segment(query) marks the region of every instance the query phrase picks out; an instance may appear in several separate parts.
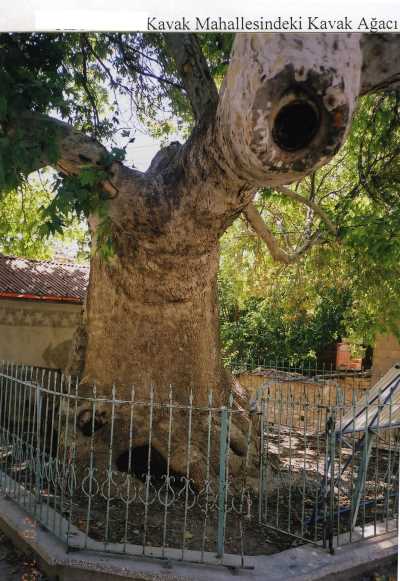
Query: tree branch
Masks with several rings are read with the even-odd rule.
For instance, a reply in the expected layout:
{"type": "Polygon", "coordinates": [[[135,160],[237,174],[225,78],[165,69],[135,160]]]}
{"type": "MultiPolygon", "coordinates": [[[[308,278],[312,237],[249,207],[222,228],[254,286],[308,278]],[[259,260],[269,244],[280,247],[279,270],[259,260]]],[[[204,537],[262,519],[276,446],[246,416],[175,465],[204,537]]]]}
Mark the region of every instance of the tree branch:
{"type": "MultiPolygon", "coordinates": [[[[146,77],[152,78],[158,81],[162,84],[166,84],[178,89],[182,90],[183,87],[179,84],[165,77],[157,75],[153,72],[149,70],[145,70],[142,68],[137,66],[133,63],[131,58],[129,57],[128,50],[124,45],[123,39],[119,38],[117,42],[126,66],[128,70],[139,75],[142,75],[146,77]]],[[[138,50],[132,49],[136,52],[140,54],[138,50]]],[[[150,58],[144,55],[142,55],[146,58],[150,58]]]]}
{"type": "Polygon", "coordinates": [[[361,40],[361,46],[363,58],[360,95],[381,90],[386,90],[400,87],[400,64],[399,60],[400,44],[400,34],[377,34],[363,34],[361,40]]]}
{"type": "Polygon", "coordinates": [[[224,169],[258,188],[268,185],[274,187],[300,180],[320,166],[328,162],[336,153],[346,137],[359,93],[362,57],[360,46],[360,35],[326,34],[317,35],[297,34],[241,34],[236,36],[230,64],[222,87],[217,115],[217,137],[225,163],[224,169]]]}
{"type": "Polygon", "coordinates": [[[220,93],[215,119],[208,127],[196,128],[180,153],[180,167],[191,168],[190,175],[182,171],[183,185],[190,194],[189,204],[198,219],[220,235],[249,203],[258,189],[267,186],[274,188],[300,180],[328,162],[337,152],[346,137],[359,93],[361,69],[360,35],[326,34],[246,34],[236,34],[229,65],[220,93]]]}
{"type": "Polygon", "coordinates": [[[320,233],[316,233],[305,241],[303,245],[299,247],[293,252],[289,253],[281,248],[270,230],[265,223],[254,204],[250,203],[243,212],[249,223],[257,234],[266,244],[274,261],[291,264],[299,260],[299,259],[310,247],[319,242],[320,233]]]}
{"type": "MultiPolygon", "coordinates": [[[[40,155],[31,169],[32,172],[48,165],[68,175],[78,175],[81,170],[90,166],[104,170],[108,153],[105,147],[95,139],[88,136],[64,122],[46,115],[31,112],[27,112],[21,116],[16,124],[6,129],[10,134],[17,130],[26,135],[27,141],[30,136],[34,148],[40,150],[40,155]],[[54,135],[58,159],[53,159],[55,154],[48,150],[48,134],[54,135]]],[[[126,189],[128,181],[132,181],[131,189],[142,174],[136,170],[130,169],[119,162],[115,161],[106,169],[109,177],[103,184],[104,190],[113,198],[117,196],[121,189],[126,189]]]]}
{"type": "Polygon", "coordinates": [[[195,34],[166,34],[164,37],[168,48],[176,64],[178,73],[182,80],[187,93],[195,116],[197,121],[207,114],[215,112],[218,102],[218,92],[209,70],[207,63],[195,34]]]}
{"type": "MultiPolygon", "coordinates": [[[[142,210],[134,213],[121,202],[119,206],[120,216],[131,216],[135,226],[147,233],[155,231],[155,215],[158,211],[157,231],[163,231],[168,221],[179,212],[199,231],[199,226],[218,237],[249,203],[259,187],[269,186],[278,188],[301,179],[328,162],[335,155],[345,139],[358,96],[362,92],[395,85],[398,78],[398,61],[394,41],[372,34],[373,41],[358,34],[240,34],[236,36],[230,63],[219,98],[196,35],[167,34],[164,39],[173,57],[198,121],[205,119],[205,123],[199,123],[185,146],[173,148],[168,156],[158,156],[148,177],[115,161],[107,170],[109,177],[103,186],[113,198],[121,191],[142,210]],[[379,43],[383,43],[382,54],[377,54],[379,43]]],[[[52,164],[66,173],[77,174],[86,166],[102,167],[102,159],[108,153],[101,144],[60,121],[30,112],[18,119],[18,129],[31,138],[32,148],[42,150],[38,165],[31,170],[52,164]],[[47,127],[56,129],[59,157],[55,162],[47,148],[48,138],[40,132],[47,127]]],[[[281,249],[265,225],[262,229],[250,205],[246,211],[264,234],[276,256],[288,263],[305,249],[301,248],[291,255],[281,249]]],[[[333,233],[334,227],[322,210],[314,206],[313,211],[321,217],[333,233]]],[[[314,241],[307,239],[305,246],[310,246],[314,241]]],[[[297,202],[305,203],[296,193],[297,202]]]]}
{"type": "MultiPolygon", "coordinates": [[[[368,47],[361,34],[245,34],[236,35],[229,65],[220,93],[215,118],[208,126],[197,127],[179,154],[179,168],[191,168],[190,172],[181,172],[183,188],[188,192],[187,200],[195,218],[220,235],[249,203],[259,188],[268,186],[276,188],[299,181],[330,161],[341,147],[347,135],[360,91],[363,55],[361,51],[368,47]]],[[[185,85],[199,116],[205,94],[200,90],[200,105],[196,100],[196,92],[194,88],[204,84],[201,74],[196,72],[194,85],[190,83],[190,75],[185,77],[185,85]]],[[[185,54],[181,36],[166,35],[166,42],[173,46],[180,72],[184,75],[185,54]]],[[[314,207],[333,233],[335,227],[314,207]]]]}
{"type": "Polygon", "coordinates": [[[281,186],[275,189],[287,197],[288,197],[296,201],[309,207],[316,214],[321,218],[326,225],[329,231],[335,236],[337,235],[337,229],[324,210],[320,206],[310,199],[308,199],[294,192],[285,186],[281,186]]]}
{"type": "Polygon", "coordinates": [[[331,159],[337,152],[346,137],[359,94],[399,86],[400,60],[397,55],[400,44],[400,35],[324,34],[317,35],[297,34],[240,34],[236,36],[228,69],[220,94],[215,135],[220,151],[219,162],[226,180],[226,173],[256,188],[267,186],[275,187],[298,181],[331,159]]]}

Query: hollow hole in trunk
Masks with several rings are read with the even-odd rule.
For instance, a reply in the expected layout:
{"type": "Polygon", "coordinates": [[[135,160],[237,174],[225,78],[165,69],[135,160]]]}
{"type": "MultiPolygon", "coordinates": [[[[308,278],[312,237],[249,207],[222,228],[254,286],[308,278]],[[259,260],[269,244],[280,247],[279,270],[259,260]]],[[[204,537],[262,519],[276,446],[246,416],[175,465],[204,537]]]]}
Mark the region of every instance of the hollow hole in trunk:
{"type": "MultiPolygon", "coordinates": [[[[136,447],[131,450],[131,461],[129,464],[129,450],[122,453],[116,460],[116,466],[119,471],[124,472],[129,472],[141,480],[145,482],[148,471],[148,462],[149,446],[146,445],[136,447]]],[[[151,447],[150,462],[150,476],[156,481],[161,481],[163,476],[167,474],[167,462],[157,449],[151,447]]],[[[170,469],[170,476],[181,476],[170,469]]]]}
{"type": "Polygon", "coordinates": [[[318,131],[320,125],[320,121],[318,109],[312,102],[303,100],[295,100],[283,106],[275,117],[272,133],[274,141],[281,149],[289,151],[296,151],[309,145],[318,131]]]}
{"type": "Polygon", "coordinates": [[[230,448],[232,451],[232,452],[241,457],[245,456],[246,453],[244,449],[238,443],[231,439],[230,444],[230,448]]]}

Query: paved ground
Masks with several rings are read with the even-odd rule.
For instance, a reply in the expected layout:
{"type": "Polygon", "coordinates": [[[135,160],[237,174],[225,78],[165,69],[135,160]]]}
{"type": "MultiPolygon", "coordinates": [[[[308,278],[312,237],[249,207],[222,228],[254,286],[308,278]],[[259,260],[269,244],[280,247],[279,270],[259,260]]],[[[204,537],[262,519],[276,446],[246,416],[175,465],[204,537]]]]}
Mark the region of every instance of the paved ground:
{"type": "Polygon", "coordinates": [[[20,552],[0,531],[0,581],[47,581],[46,577],[38,568],[33,557],[27,556],[20,552]]]}
{"type": "MultiPolygon", "coordinates": [[[[33,556],[26,555],[20,551],[0,532],[0,581],[48,581],[48,578],[41,572],[36,563],[33,556]]],[[[383,567],[378,570],[374,571],[369,575],[364,575],[353,577],[348,581],[397,581],[397,563],[383,567]]]]}

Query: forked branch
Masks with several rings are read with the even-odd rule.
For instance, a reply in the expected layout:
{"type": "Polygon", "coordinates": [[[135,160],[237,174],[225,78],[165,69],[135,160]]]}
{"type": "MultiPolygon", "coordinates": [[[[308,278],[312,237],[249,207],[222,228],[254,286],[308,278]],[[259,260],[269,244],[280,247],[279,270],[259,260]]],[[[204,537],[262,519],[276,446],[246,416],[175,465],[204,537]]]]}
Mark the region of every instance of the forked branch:
{"type": "Polygon", "coordinates": [[[107,177],[103,183],[104,190],[113,198],[130,182],[131,184],[129,189],[133,189],[135,184],[142,174],[135,170],[131,169],[116,160],[109,165],[105,163],[109,154],[105,147],[98,141],[75,129],[70,125],[47,115],[27,111],[21,115],[17,123],[8,126],[6,130],[11,136],[17,130],[24,135],[28,144],[30,140],[41,153],[32,163],[31,172],[50,165],[67,175],[77,175],[84,169],[90,167],[101,170],[107,165],[107,177]],[[54,153],[51,153],[49,144],[48,135],[52,135],[53,147],[57,148],[58,160],[53,160],[54,153]]]}
{"type": "Polygon", "coordinates": [[[310,208],[315,214],[319,216],[326,225],[329,231],[335,236],[337,235],[337,229],[324,210],[317,204],[313,201],[304,197],[301,195],[293,191],[285,186],[282,186],[275,189],[287,197],[288,197],[310,208]]]}
{"type": "Polygon", "coordinates": [[[256,233],[266,244],[273,260],[286,264],[291,264],[299,260],[300,257],[312,246],[320,242],[321,240],[321,234],[316,232],[306,239],[304,243],[292,252],[288,252],[281,248],[277,240],[268,227],[253,203],[250,203],[244,211],[244,214],[249,223],[256,233]]]}
{"type": "Polygon", "coordinates": [[[215,112],[218,102],[218,92],[197,38],[195,34],[165,34],[165,40],[171,54],[174,58],[178,73],[182,80],[187,93],[195,116],[198,121],[207,114],[215,112]]]}

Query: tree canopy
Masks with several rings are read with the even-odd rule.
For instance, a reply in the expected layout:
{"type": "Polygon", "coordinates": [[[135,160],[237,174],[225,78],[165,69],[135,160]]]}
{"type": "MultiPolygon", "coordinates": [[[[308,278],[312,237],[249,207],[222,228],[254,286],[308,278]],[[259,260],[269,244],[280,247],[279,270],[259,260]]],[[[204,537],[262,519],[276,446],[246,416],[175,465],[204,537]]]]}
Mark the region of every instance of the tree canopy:
{"type": "MultiPolygon", "coordinates": [[[[3,251],[31,256],[48,256],[48,248],[40,236],[59,236],[64,232],[76,235],[76,224],[97,213],[98,223],[96,230],[97,246],[106,258],[113,253],[109,206],[114,194],[108,178],[112,164],[123,160],[135,137],[131,126],[124,126],[120,110],[128,103],[133,119],[139,119],[156,136],[167,140],[171,130],[177,130],[194,142],[197,128],[205,125],[230,62],[233,34],[172,35],[132,33],[97,34],[93,33],[17,34],[2,33],[0,37],[0,186],[2,210],[0,233],[3,251]],[[74,171],[60,163],[60,135],[66,126],[47,122],[47,116],[52,116],[88,136],[88,146],[97,142],[96,162],[79,151],[79,172],[74,171]],[[29,185],[31,170],[53,164],[58,170],[51,193],[29,185]]],[[[312,328],[310,313],[316,313],[323,329],[330,303],[334,325],[326,335],[332,337],[340,331],[369,340],[377,330],[389,329],[396,332],[399,319],[398,227],[400,218],[398,199],[399,178],[399,94],[393,88],[393,75],[387,84],[378,78],[372,83],[368,68],[361,82],[361,92],[367,93],[378,86],[380,93],[364,97],[359,105],[347,143],[329,164],[287,187],[259,187],[256,195],[222,240],[223,251],[220,283],[222,291],[223,333],[227,343],[232,340],[232,321],[242,309],[246,317],[266,321],[272,316],[300,321],[312,328]]],[[[311,343],[294,335],[291,352],[302,343],[301,353],[309,352],[311,343]]],[[[383,40],[377,34],[364,49],[369,61],[376,42],[383,40]]]]}
{"type": "Polygon", "coordinates": [[[298,262],[286,265],[273,260],[268,249],[244,217],[238,220],[223,237],[220,280],[222,311],[222,331],[228,360],[238,364],[252,359],[265,360],[278,356],[293,361],[312,359],[326,347],[340,338],[348,337],[359,343],[372,344],[377,332],[391,332],[399,335],[400,310],[399,291],[400,214],[399,193],[400,146],[399,94],[394,91],[373,97],[366,97],[360,102],[347,143],[331,163],[290,188],[293,192],[317,203],[326,215],[328,223],[305,204],[301,205],[292,197],[270,189],[260,191],[255,204],[265,223],[288,255],[293,255],[299,248],[303,254],[298,262]],[[318,243],[307,250],[307,241],[312,239],[318,243]]]}
{"type": "Polygon", "coordinates": [[[58,255],[62,255],[73,260],[87,260],[89,255],[87,228],[83,222],[79,222],[75,216],[71,215],[61,231],[51,233],[46,224],[47,209],[54,199],[50,183],[30,180],[17,188],[19,189],[7,191],[0,200],[0,252],[7,255],[18,256],[36,259],[51,259],[58,255]]]}
{"type": "MultiPolygon", "coordinates": [[[[104,191],[102,183],[113,161],[125,159],[127,147],[135,140],[134,122],[138,120],[157,138],[167,139],[170,132],[178,128],[184,137],[193,126],[194,116],[187,94],[177,73],[177,66],[166,46],[166,38],[163,34],[121,33],[107,34],[85,33],[37,33],[29,34],[1,33],[0,38],[0,122],[2,130],[0,137],[0,190],[3,194],[26,186],[26,181],[33,168],[42,166],[41,159],[45,150],[49,164],[56,161],[59,153],[57,142],[57,127],[40,123],[34,124],[28,113],[52,114],[82,132],[109,146],[109,151],[102,151],[97,166],[83,163],[79,175],[72,175],[60,167],[54,186],[56,197],[47,199],[42,232],[49,235],[60,234],[74,215],[81,220],[96,212],[101,217],[101,227],[98,231],[99,246],[106,258],[113,251],[107,214],[108,193],[104,191]],[[121,109],[125,106],[130,108],[132,125],[126,127],[121,119],[121,109]],[[22,125],[21,120],[30,127],[28,133],[22,125]]],[[[197,36],[215,81],[219,84],[228,64],[233,35],[206,34],[197,36]]]]}

